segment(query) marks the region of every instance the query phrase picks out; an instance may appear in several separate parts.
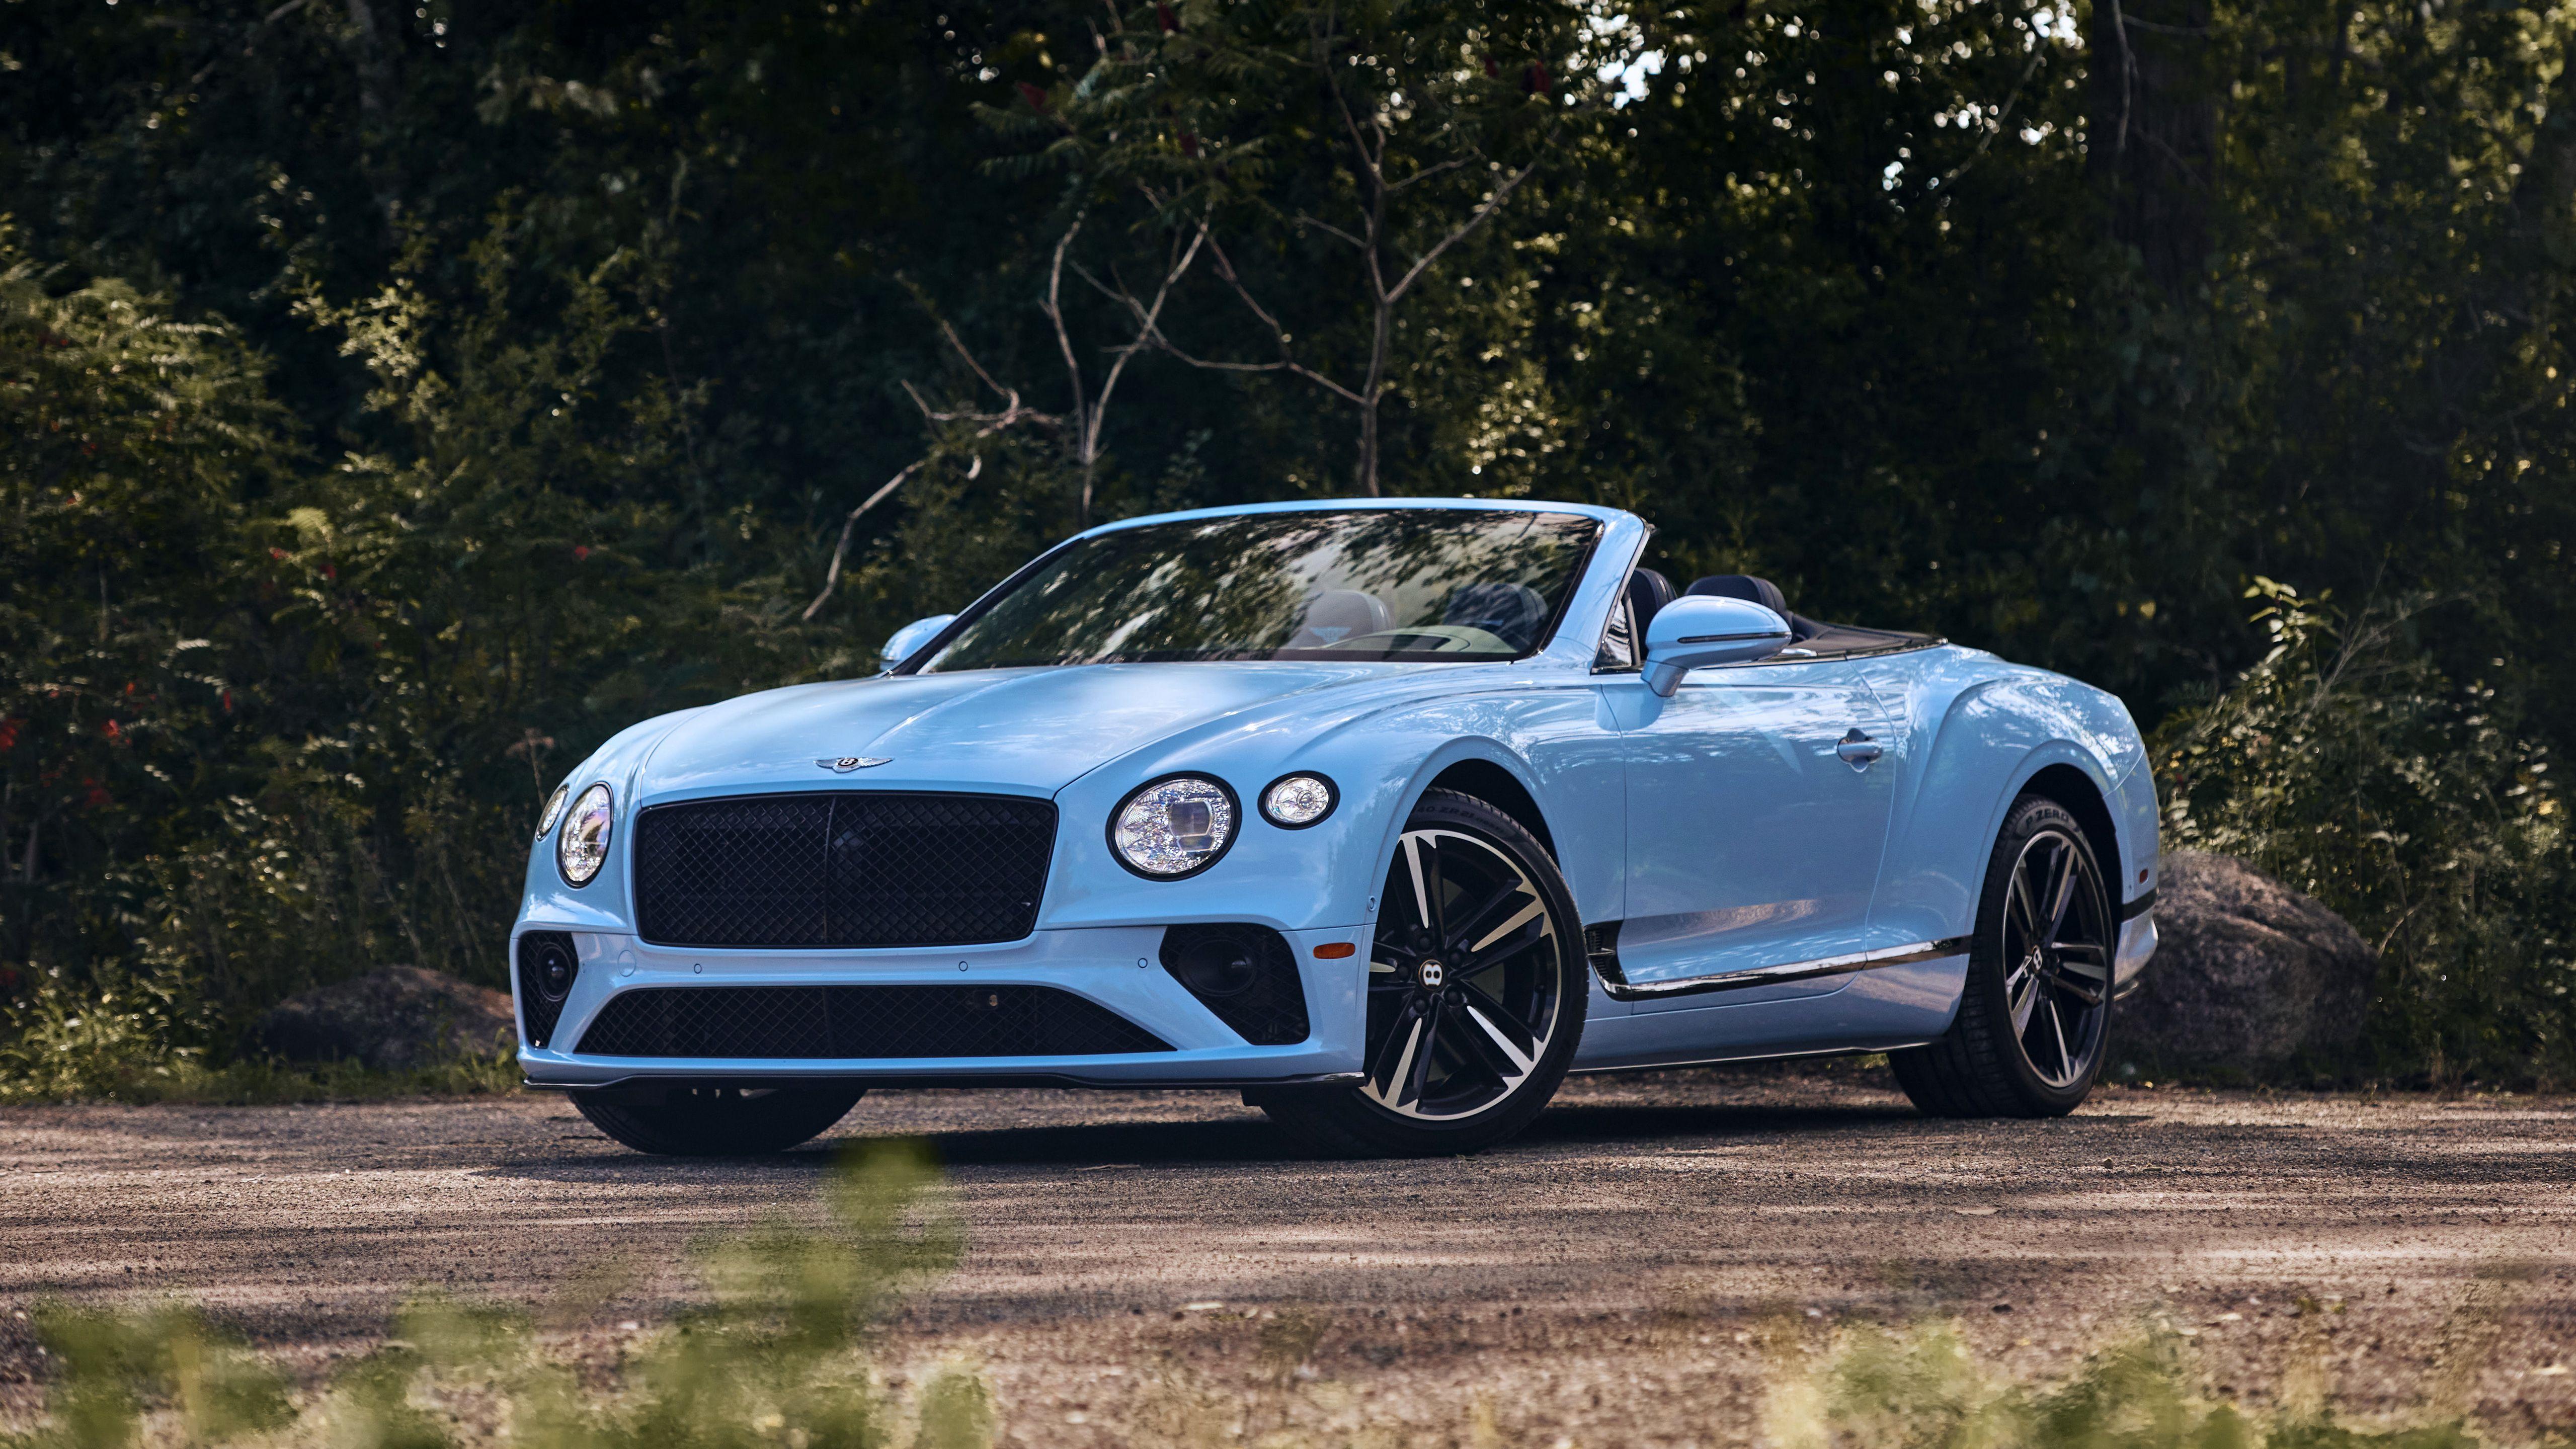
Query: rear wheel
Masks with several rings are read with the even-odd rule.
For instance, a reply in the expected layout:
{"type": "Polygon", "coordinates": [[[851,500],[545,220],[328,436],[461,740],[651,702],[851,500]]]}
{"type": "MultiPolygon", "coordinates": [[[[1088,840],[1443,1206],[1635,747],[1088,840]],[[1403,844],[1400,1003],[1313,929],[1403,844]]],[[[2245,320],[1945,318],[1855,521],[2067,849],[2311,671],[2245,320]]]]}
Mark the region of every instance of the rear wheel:
{"type": "Polygon", "coordinates": [[[2107,1051],[2112,1012],[2111,973],[2116,924],[2103,873],[2078,822],[2062,806],[2042,796],[2025,796],[2014,807],[1992,851],[1960,1009],[1947,1034],[1927,1046],[1888,1054],[1897,1080],[1914,1103],[1928,1115],[2042,1117],[2068,1113],[2089,1094],[2107,1051]]]}
{"type": "Polygon", "coordinates": [[[674,1089],[661,1103],[607,1102],[590,1093],[572,1092],[573,1103],[583,1116],[611,1137],[634,1150],[661,1155],[710,1156],[757,1155],[778,1152],[806,1141],[835,1125],[861,1098],[863,1087],[752,1089],[706,1087],[674,1089]]]}
{"type": "Polygon", "coordinates": [[[1341,1155],[1423,1155],[1473,1152],[1520,1131],[1544,1108],[1566,1071],[1584,1026],[1588,972],[1571,895],[1543,847],[1511,817],[1479,800],[1449,791],[1428,792],[1407,822],[1382,892],[1370,962],[1362,1081],[1355,1085],[1247,1093],[1285,1129],[1321,1149],[1341,1155]]]}

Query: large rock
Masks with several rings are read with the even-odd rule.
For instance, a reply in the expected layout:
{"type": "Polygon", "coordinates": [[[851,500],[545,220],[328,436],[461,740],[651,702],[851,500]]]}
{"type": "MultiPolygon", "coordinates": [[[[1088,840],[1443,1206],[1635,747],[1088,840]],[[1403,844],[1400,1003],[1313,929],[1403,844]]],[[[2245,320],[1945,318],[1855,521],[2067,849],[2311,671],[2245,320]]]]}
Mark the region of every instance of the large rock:
{"type": "Polygon", "coordinates": [[[515,1020],[509,995],[411,965],[393,965],[347,981],[297,994],[264,1013],[253,1026],[253,1040],[266,1052],[298,1062],[353,1060],[379,1070],[402,1071],[431,1065],[463,1055],[508,1051],[515,1043],[515,1020]]]}
{"type": "Polygon", "coordinates": [[[2164,855],[2154,916],[2162,940],[2137,992],[2120,1007],[2113,1056],[2252,1070],[2351,1047],[2360,1034],[2379,956],[2346,921],[2318,901],[2229,857],[2186,850],[2164,855]]]}

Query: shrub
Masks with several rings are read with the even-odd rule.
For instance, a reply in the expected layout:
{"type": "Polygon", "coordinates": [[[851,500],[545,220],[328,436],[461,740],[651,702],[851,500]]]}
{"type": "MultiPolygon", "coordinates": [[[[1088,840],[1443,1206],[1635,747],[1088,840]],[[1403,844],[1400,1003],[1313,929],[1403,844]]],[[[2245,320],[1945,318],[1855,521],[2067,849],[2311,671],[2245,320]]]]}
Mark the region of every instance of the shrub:
{"type": "Polygon", "coordinates": [[[2290,586],[2259,578],[2252,590],[2271,649],[2230,688],[2168,720],[2150,747],[2162,775],[2166,845],[2233,854],[2326,902],[2387,955],[2371,1020],[2371,1071],[2430,1080],[2567,1081],[2576,1070],[2576,872],[2563,804],[2551,784],[2546,748],[2514,729],[2515,703],[2481,681],[2455,687],[2434,669],[2412,634],[2432,600],[2419,597],[2347,617],[2326,598],[2306,599],[2290,586]]]}

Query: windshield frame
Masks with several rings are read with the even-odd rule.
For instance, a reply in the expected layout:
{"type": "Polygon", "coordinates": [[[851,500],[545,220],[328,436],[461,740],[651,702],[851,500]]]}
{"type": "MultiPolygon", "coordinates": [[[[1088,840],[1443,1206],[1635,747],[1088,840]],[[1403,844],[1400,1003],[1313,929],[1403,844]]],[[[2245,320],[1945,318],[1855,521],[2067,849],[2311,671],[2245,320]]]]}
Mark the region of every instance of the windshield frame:
{"type": "MultiPolygon", "coordinates": [[[[1451,503],[1394,507],[1368,504],[1288,509],[1210,510],[1217,517],[1257,516],[1264,512],[1556,514],[1583,518],[1593,526],[1572,564],[1566,584],[1529,649],[1506,657],[1487,655],[1444,658],[1427,653],[1417,657],[1347,661],[1296,659],[1225,659],[1150,661],[1186,664],[1429,663],[1456,665],[1520,663],[1544,653],[1554,642],[1585,583],[1610,524],[1593,511],[1562,506],[1513,506],[1464,499],[1451,503]]],[[[950,641],[1061,554],[1085,542],[1112,533],[1185,522],[1186,515],[1089,530],[1067,538],[1036,555],[984,593],[902,661],[884,672],[885,676],[913,676],[950,641]]],[[[967,673],[1006,668],[1028,669],[1098,667],[1087,664],[981,665],[955,672],[967,673]]],[[[1112,664],[1144,661],[1105,661],[1112,664]]]]}

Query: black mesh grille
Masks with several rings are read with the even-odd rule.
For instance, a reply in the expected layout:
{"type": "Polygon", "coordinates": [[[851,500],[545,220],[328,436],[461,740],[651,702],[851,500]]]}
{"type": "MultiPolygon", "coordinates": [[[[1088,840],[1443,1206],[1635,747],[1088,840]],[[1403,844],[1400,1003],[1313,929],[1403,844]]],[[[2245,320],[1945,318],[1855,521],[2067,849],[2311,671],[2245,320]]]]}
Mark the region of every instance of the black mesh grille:
{"type": "Polygon", "coordinates": [[[534,931],[521,935],[518,945],[517,973],[526,1044],[537,1049],[548,1046],[573,980],[578,974],[578,959],[570,935],[562,932],[534,931]]]}
{"type": "Polygon", "coordinates": [[[833,985],[652,988],[628,990],[613,997],[581,1037],[578,1053],[599,1056],[836,1059],[1067,1056],[1169,1051],[1169,1045],[1133,1023],[1072,993],[1041,986],[833,985]]]}
{"type": "Polygon", "coordinates": [[[646,941],[680,946],[829,947],[941,946],[1018,940],[1032,933],[1049,866],[1057,814],[1050,801],[1008,796],[837,791],[719,799],[651,807],[638,817],[635,858],[638,928],[646,941]]]}
{"type": "Polygon", "coordinates": [[[1253,1045],[1287,1045],[1305,1041],[1310,1031],[1301,978],[1292,947],[1277,931],[1247,924],[1173,926],[1165,934],[1159,955],[1166,970],[1227,1026],[1253,1045]]]}

